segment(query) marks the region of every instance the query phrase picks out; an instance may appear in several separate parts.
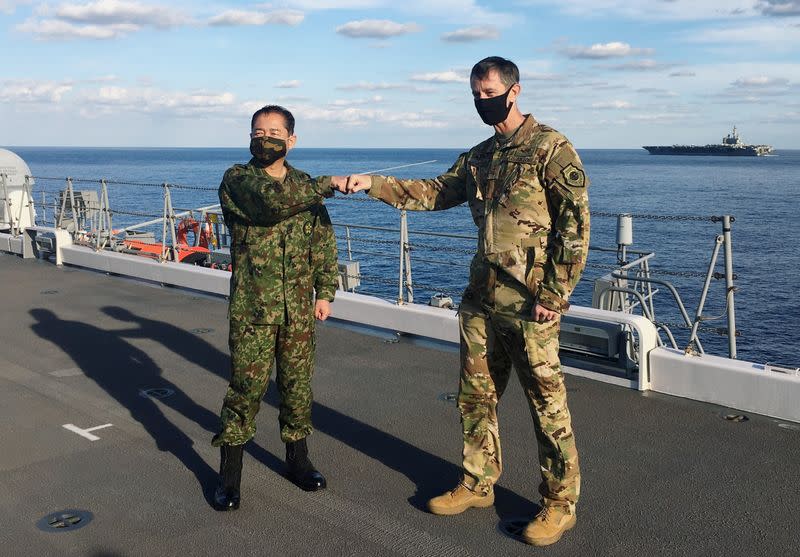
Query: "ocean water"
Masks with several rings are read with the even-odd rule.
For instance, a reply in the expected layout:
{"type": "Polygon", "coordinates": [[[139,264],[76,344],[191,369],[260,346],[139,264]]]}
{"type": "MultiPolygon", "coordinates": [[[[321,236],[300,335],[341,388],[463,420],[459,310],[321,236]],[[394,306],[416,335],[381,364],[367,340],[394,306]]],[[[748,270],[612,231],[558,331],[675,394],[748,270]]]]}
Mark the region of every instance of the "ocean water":
{"type": "MultiPolygon", "coordinates": [[[[642,150],[580,150],[590,182],[591,211],[598,213],[628,213],[652,215],[733,216],[733,258],[737,289],[735,297],[740,359],[800,366],[800,301],[798,276],[800,229],[800,151],[777,151],[775,156],[752,158],[653,156],[642,150]]],[[[158,184],[163,182],[198,187],[172,190],[174,207],[189,208],[216,203],[216,188],[226,167],[249,158],[247,149],[10,148],[26,161],[37,180],[34,197],[37,202],[64,187],[64,177],[158,184]]],[[[425,161],[433,162],[388,172],[401,177],[432,177],[446,171],[459,154],[459,149],[297,149],[290,153],[290,163],[312,175],[360,173],[425,161]]],[[[707,271],[716,235],[721,234],[721,223],[634,218],[634,249],[656,253],[652,268],[693,273],[707,271]]],[[[474,249],[474,239],[423,238],[412,233],[412,261],[416,300],[423,302],[439,291],[458,297],[467,279],[466,263],[474,249]]],[[[361,291],[395,299],[398,264],[396,233],[351,229],[352,257],[360,262],[365,279],[361,291]]],[[[399,227],[399,212],[378,202],[366,202],[362,193],[353,199],[337,197],[327,203],[334,222],[393,228],[399,227]]],[[[409,214],[409,230],[474,236],[475,229],[466,206],[443,212],[409,214]]],[[[144,186],[110,185],[109,193],[112,210],[159,215],[163,205],[161,188],[144,186]]],[[[615,263],[614,254],[592,251],[583,280],[573,295],[572,303],[590,305],[593,280],[609,271],[601,266],[615,263]]],[[[676,285],[691,316],[695,313],[703,280],[699,276],[662,276],[676,285]]],[[[616,218],[596,214],[592,220],[592,246],[615,248],[616,218]]],[[[657,296],[656,315],[662,322],[679,323],[679,316],[672,298],[663,289],[657,296]]],[[[713,280],[704,315],[724,314],[724,280],[713,280]]],[[[700,338],[708,352],[727,355],[727,338],[704,332],[700,338]]],[[[117,214],[113,224],[118,227],[147,219],[140,216],[117,214]]],[[[341,259],[347,255],[343,227],[337,227],[341,259]]],[[[75,189],[97,189],[97,184],[76,182],[75,189]]],[[[726,327],[725,318],[707,323],[711,327],[726,327]]],[[[680,343],[687,339],[686,331],[674,329],[680,343]]],[[[722,253],[715,270],[723,271],[722,253]]]]}

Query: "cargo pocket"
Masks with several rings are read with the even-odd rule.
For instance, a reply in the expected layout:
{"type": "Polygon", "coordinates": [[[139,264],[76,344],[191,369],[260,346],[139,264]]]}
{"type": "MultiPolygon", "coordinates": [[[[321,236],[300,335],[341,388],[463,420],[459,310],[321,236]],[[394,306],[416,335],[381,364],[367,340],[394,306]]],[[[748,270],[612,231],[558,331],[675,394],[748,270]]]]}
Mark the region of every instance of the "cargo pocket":
{"type": "Polygon", "coordinates": [[[526,259],[524,282],[528,291],[535,296],[537,292],[540,284],[543,279],[543,261],[538,260],[545,251],[541,249],[541,240],[535,237],[533,238],[522,238],[521,243],[521,248],[525,251],[526,259]]]}

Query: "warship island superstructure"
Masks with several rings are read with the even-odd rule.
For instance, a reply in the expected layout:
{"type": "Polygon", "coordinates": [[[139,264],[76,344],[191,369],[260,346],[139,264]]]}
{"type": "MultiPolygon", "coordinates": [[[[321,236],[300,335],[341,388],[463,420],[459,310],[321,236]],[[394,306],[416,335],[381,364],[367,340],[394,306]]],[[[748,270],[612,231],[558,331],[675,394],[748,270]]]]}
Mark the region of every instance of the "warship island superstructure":
{"type": "Polygon", "coordinates": [[[721,139],[721,144],[709,144],[704,146],[694,145],[648,146],[643,146],[650,154],[657,155],[695,155],[718,156],[763,156],[771,153],[773,149],[771,145],[749,145],[743,142],[734,126],[732,132],[721,139]]]}

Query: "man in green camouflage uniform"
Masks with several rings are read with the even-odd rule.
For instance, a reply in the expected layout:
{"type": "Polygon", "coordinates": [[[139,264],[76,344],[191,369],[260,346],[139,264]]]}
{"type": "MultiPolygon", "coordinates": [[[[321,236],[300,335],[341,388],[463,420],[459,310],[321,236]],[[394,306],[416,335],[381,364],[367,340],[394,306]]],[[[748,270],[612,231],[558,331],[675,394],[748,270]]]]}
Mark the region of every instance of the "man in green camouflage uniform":
{"type": "Polygon", "coordinates": [[[558,338],[561,314],[569,308],[568,298],[585,267],[589,238],[588,180],[576,151],[561,133],[520,112],[515,102],[521,90],[517,66],[507,60],[493,56],[476,64],[471,73],[471,85],[477,110],[484,122],[495,127],[496,134],[460,156],[450,170],[437,178],[425,180],[400,180],[393,177],[350,176],[348,191],[368,190],[369,195],[403,210],[443,210],[467,202],[478,230],[478,246],[470,268],[470,277],[459,311],[461,346],[461,375],[458,402],[463,428],[463,480],[455,489],[428,502],[430,511],[437,514],[457,514],[469,508],[493,505],[493,486],[503,471],[496,405],[507,385],[512,364],[526,393],[534,423],[542,477],[540,492],[543,498],[542,510],[524,531],[525,540],[538,546],[553,543],[574,524],[580,481],[578,458],[558,355],[558,338]]]}
{"type": "Polygon", "coordinates": [[[255,418],[268,385],[274,360],[277,368],[276,382],[280,396],[279,418],[281,438],[286,445],[289,477],[304,490],[325,488],[325,478],[315,470],[307,455],[306,437],[312,433],[311,409],[312,403],[311,379],[314,365],[314,317],[323,320],[328,317],[338,283],[337,252],[331,221],[321,199],[333,196],[332,183],[340,179],[325,177],[314,179],[285,162],[285,154],[295,143],[293,115],[281,106],[267,106],[256,112],[251,122],[251,160],[245,165],[235,165],[226,172],[219,189],[219,197],[225,222],[230,232],[232,268],[229,311],[230,325],[231,379],[221,411],[221,427],[211,444],[221,447],[220,481],[215,494],[215,507],[222,510],[239,508],[242,447],[256,432],[255,418]]]}

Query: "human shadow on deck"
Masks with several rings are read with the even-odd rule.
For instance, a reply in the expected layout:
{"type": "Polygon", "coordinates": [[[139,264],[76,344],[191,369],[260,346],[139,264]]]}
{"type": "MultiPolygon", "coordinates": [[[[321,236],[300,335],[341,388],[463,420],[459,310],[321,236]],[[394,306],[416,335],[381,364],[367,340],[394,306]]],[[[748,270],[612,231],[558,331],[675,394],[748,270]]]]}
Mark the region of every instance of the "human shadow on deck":
{"type": "MultiPolygon", "coordinates": [[[[400,438],[315,401],[312,410],[314,428],[404,475],[416,485],[416,492],[407,500],[416,508],[426,511],[427,500],[455,486],[460,479],[460,466],[421,449],[400,438]]],[[[188,361],[224,379],[229,380],[230,368],[229,356],[195,334],[167,322],[150,319],[116,306],[105,306],[100,311],[118,320],[137,324],[133,328],[114,331],[116,336],[131,338],[146,338],[160,343],[188,361]]],[[[496,486],[496,512],[501,519],[534,514],[537,507],[534,503],[500,486],[496,486]]],[[[285,472],[284,462],[254,441],[246,444],[246,452],[273,472],[280,474],[285,472]]],[[[264,400],[270,405],[278,409],[279,400],[275,383],[271,380],[264,400]]],[[[214,414],[197,423],[215,433],[219,418],[214,414]]],[[[224,390],[218,395],[221,404],[224,390]]],[[[317,451],[312,446],[312,457],[317,451]]]]}
{"type": "MultiPolygon", "coordinates": [[[[191,332],[168,322],[151,319],[135,314],[127,309],[116,306],[103,306],[100,311],[117,320],[135,324],[133,328],[114,331],[117,335],[127,338],[142,338],[158,342],[189,362],[226,380],[230,380],[230,356],[191,332]]],[[[285,467],[283,461],[256,443],[251,441],[245,445],[245,451],[275,473],[282,473],[285,467]]],[[[208,441],[210,444],[211,434],[217,433],[219,425],[219,415],[204,408],[204,421],[194,420],[210,433],[208,441]]],[[[217,397],[221,407],[225,390],[221,389],[217,397]]],[[[212,485],[206,495],[210,496],[212,485]]],[[[244,476],[248,475],[245,469],[244,476]]]]}
{"type": "MultiPolygon", "coordinates": [[[[419,510],[427,512],[427,500],[455,487],[461,479],[461,468],[456,464],[424,450],[398,437],[315,401],[312,410],[315,429],[378,461],[389,468],[402,474],[415,484],[417,490],[407,501],[419,510]]],[[[495,485],[495,510],[501,520],[516,517],[534,515],[539,506],[500,485],[495,485]]],[[[267,403],[277,408],[279,402],[276,388],[271,385],[265,398],[267,403]]],[[[387,501],[386,505],[391,505],[392,501],[387,501]]]]}
{"type": "Polygon", "coordinates": [[[217,417],[184,394],[182,390],[162,376],[162,371],[148,355],[122,338],[118,331],[106,330],[84,322],[61,319],[49,309],[35,308],[28,312],[38,321],[30,327],[38,336],[53,343],[70,356],[75,363],[85,374],[129,411],[132,417],[141,424],[154,440],[160,450],[171,453],[189,470],[193,473],[202,487],[207,487],[216,476],[215,472],[194,449],[192,440],[166,417],[153,399],[142,394],[143,390],[156,387],[170,389],[174,395],[161,399],[162,403],[180,412],[188,418],[208,428],[217,417]]]}

